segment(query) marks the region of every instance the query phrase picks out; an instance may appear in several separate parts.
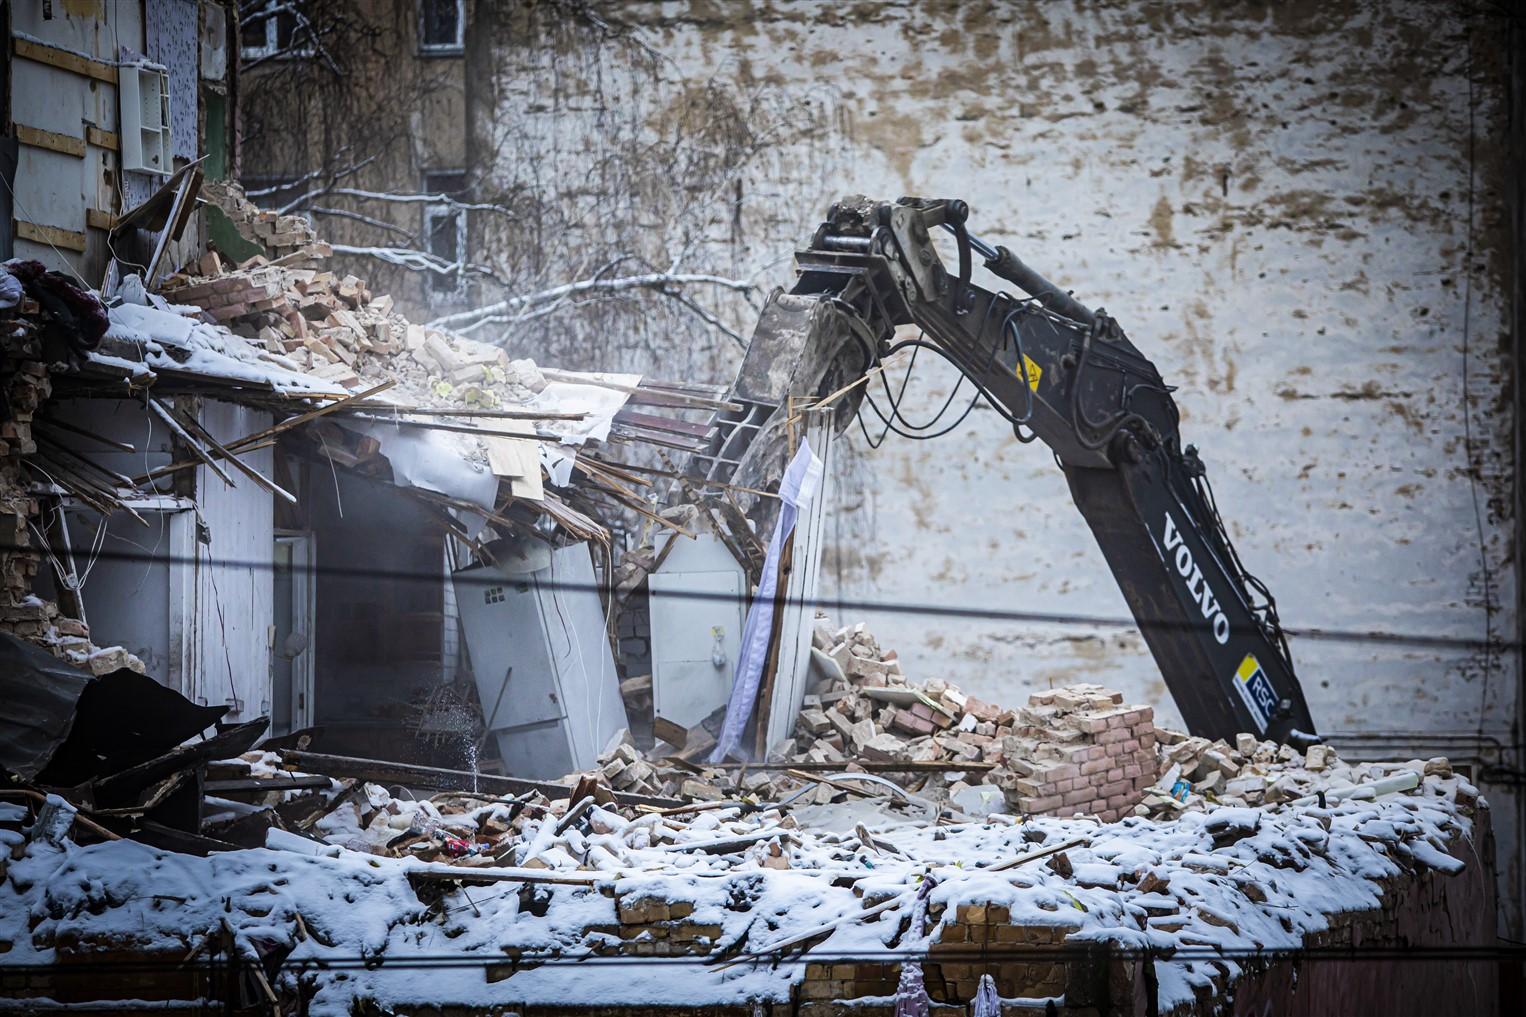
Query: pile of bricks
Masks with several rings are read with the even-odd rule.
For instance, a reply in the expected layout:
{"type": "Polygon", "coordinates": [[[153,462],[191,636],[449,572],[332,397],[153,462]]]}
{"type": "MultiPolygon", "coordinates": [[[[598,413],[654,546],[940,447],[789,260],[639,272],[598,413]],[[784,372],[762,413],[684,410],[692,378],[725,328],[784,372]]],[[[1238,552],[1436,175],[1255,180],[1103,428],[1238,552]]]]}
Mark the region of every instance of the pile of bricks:
{"type": "Polygon", "coordinates": [[[546,385],[546,379],[531,360],[511,360],[503,348],[420,326],[395,313],[391,295],[373,295],[363,279],[315,268],[276,263],[259,255],[231,269],[212,251],[194,265],[164,281],[161,293],[169,301],[199,307],[214,320],[284,359],[294,368],[350,388],[389,379],[412,383],[408,389],[487,410],[501,404],[527,402],[546,385]]]}
{"type": "Polygon", "coordinates": [[[161,294],[172,302],[196,306],[236,333],[263,344],[268,351],[287,357],[297,368],[342,385],[359,385],[361,359],[371,354],[386,359],[401,351],[408,322],[393,313],[391,296],[374,297],[361,280],[351,274],[340,278],[330,271],[276,265],[259,256],[226,271],[217,253],[209,253],[189,270],[166,279],[161,294]]]}
{"type": "Polygon", "coordinates": [[[1078,811],[1096,815],[1108,823],[1131,813],[1158,776],[1155,732],[1152,707],[1124,705],[1121,694],[1088,683],[1030,695],[1029,705],[1019,711],[1015,734],[1003,740],[1003,761],[1008,772],[996,779],[1023,814],[1070,815],[1078,811]]]}
{"type": "MultiPolygon", "coordinates": [[[[684,735],[686,744],[676,746],[676,751],[649,759],[641,753],[627,737],[619,739],[600,756],[597,777],[616,790],[629,793],[682,798],[697,801],[717,801],[747,797],[767,798],[779,790],[777,775],[755,770],[740,774],[699,765],[693,761],[703,758],[715,744],[714,735],[701,724],[684,735]]],[[[820,787],[822,801],[831,798],[832,788],[820,787]]]]}
{"type": "Polygon", "coordinates": [[[316,233],[308,220],[302,216],[261,209],[250,203],[237,183],[220,181],[205,181],[202,186],[202,194],[215,204],[229,219],[242,238],[262,247],[274,257],[317,245],[316,233]]]}
{"type": "Polygon", "coordinates": [[[1011,733],[1016,713],[962,694],[956,686],[934,679],[913,687],[907,680],[895,650],[883,650],[863,623],[834,632],[819,624],[813,636],[815,659],[826,675],[815,694],[806,696],[794,738],[774,748],[773,755],[801,762],[840,763],[855,757],[878,762],[910,761],[915,763],[988,761],[1000,758],[999,738],[1011,733]]]}
{"type": "Polygon", "coordinates": [[[1450,777],[1453,772],[1449,759],[1442,756],[1396,764],[1372,763],[1350,763],[1340,758],[1332,747],[1318,743],[1303,750],[1247,733],[1238,734],[1233,745],[1224,740],[1214,741],[1165,729],[1158,729],[1164,775],[1134,810],[1137,815],[1169,819],[1185,811],[1205,811],[1212,806],[1253,807],[1278,804],[1314,795],[1323,790],[1377,780],[1393,770],[1410,769],[1428,776],[1450,777]]]}
{"type": "Polygon", "coordinates": [[[894,651],[885,651],[862,624],[832,632],[820,626],[815,634],[816,659],[827,674],[817,693],[806,697],[794,738],[775,748],[775,755],[801,762],[850,764],[859,761],[991,765],[966,771],[966,781],[948,787],[951,796],[977,782],[1000,787],[1012,812],[1071,816],[1079,811],[1110,822],[1131,812],[1158,775],[1152,707],[1123,705],[1121,694],[1090,684],[1077,684],[1032,695],[1027,706],[1016,710],[984,702],[939,679],[910,684],[894,651]]]}

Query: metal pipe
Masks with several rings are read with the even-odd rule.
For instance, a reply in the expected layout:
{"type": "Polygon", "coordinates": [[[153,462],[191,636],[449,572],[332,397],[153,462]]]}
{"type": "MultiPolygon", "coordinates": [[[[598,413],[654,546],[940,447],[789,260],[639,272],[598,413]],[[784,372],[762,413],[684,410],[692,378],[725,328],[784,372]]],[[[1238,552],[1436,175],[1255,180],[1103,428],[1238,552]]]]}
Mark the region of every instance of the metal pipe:
{"type": "MultiPolygon", "coordinates": [[[[1064,317],[1088,326],[1094,323],[1094,314],[1073,297],[1029,267],[1008,249],[1000,246],[993,246],[972,234],[968,234],[969,246],[985,258],[988,270],[1017,286],[1049,310],[1064,317]]],[[[944,228],[955,233],[953,225],[945,223],[944,228]]]]}

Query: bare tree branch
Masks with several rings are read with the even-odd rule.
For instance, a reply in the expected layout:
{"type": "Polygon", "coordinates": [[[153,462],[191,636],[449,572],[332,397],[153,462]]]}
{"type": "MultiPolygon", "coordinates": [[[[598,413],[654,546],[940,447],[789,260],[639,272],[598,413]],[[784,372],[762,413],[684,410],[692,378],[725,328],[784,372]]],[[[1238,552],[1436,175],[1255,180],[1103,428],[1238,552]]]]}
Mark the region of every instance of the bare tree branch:
{"type": "Polygon", "coordinates": [[[640,289],[667,291],[671,288],[689,285],[710,285],[744,293],[754,288],[752,282],[705,273],[675,273],[659,272],[639,275],[602,279],[590,278],[511,298],[489,305],[441,317],[428,323],[430,327],[447,328],[470,324],[479,318],[506,313],[571,296],[595,293],[606,295],[640,289]]]}
{"type": "Polygon", "coordinates": [[[747,341],[738,333],[719,320],[716,316],[683,293],[678,291],[663,291],[664,294],[692,312],[708,324],[724,333],[736,342],[741,349],[747,350],[747,341]]]}
{"type": "Polygon", "coordinates": [[[418,235],[396,224],[349,210],[319,206],[308,206],[305,210],[312,214],[345,218],[364,223],[382,230],[400,235],[410,243],[415,245],[419,243],[418,235]]]}
{"type": "Polygon", "coordinates": [[[315,176],[329,176],[329,183],[323,187],[310,190],[276,210],[281,214],[288,214],[304,206],[312,199],[324,196],[330,192],[337,181],[353,175],[377,160],[382,153],[378,151],[368,157],[332,173],[321,170],[307,176],[306,179],[311,179],[315,176]]]}
{"type": "Polygon", "coordinates": [[[330,243],[333,252],[368,257],[412,271],[433,273],[440,275],[461,275],[465,273],[485,276],[505,286],[507,282],[501,278],[488,266],[462,261],[450,262],[429,252],[410,248],[359,246],[337,243],[330,243]]]}
{"type": "Polygon", "coordinates": [[[444,205],[458,210],[471,211],[489,211],[513,217],[513,210],[503,205],[492,203],[472,203],[460,201],[444,193],[434,194],[418,194],[371,191],[353,188],[345,188],[333,187],[324,192],[324,196],[341,196],[394,203],[444,205]]]}

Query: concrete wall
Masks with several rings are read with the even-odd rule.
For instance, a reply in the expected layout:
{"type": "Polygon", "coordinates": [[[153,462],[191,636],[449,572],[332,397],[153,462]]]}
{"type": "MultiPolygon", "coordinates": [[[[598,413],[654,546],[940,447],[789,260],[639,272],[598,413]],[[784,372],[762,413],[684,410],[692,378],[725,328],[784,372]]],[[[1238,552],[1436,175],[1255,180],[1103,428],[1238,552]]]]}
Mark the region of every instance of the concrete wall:
{"type": "MultiPolygon", "coordinates": [[[[1199,445],[1242,558],[1276,593],[1316,718],[1347,754],[1436,754],[1513,768],[1519,660],[1509,644],[1516,633],[1506,272],[1511,253],[1502,215],[1504,94],[1497,22],[1429,4],[1055,4],[602,4],[601,15],[633,26],[655,61],[524,13],[477,34],[492,51],[473,65],[493,74],[478,94],[496,115],[470,117],[475,129],[540,140],[535,179],[552,195],[570,196],[609,176],[600,230],[620,236],[629,220],[672,246],[660,188],[644,183],[700,93],[769,97],[770,109],[814,108],[738,170],[730,218],[703,232],[697,262],[787,284],[787,254],[839,193],[958,195],[972,203],[974,230],[1013,248],[1094,306],[1107,306],[1178,390],[1186,439],[1199,445]],[[649,164],[611,166],[621,130],[653,139],[649,164]]],[[[1100,616],[1119,626],[1058,626],[1007,618],[928,619],[860,610],[919,677],[947,677],[982,697],[1013,702],[1033,688],[1091,677],[1174,712],[1107,568],[1046,453],[1014,443],[995,415],[977,409],[958,434],[927,445],[894,438],[870,452],[859,435],[844,443],[825,583],[845,599],[1100,616]]],[[[631,312],[612,333],[605,321],[553,319],[505,338],[525,348],[582,349],[589,362],[632,361],[658,375],[733,363],[726,340],[631,312]]],[[[915,420],[937,410],[955,379],[937,364],[919,364],[903,409],[915,420]]],[[[1519,897],[1518,821],[1499,824],[1509,900],[1519,897]]],[[[590,259],[625,249],[585,231],[590,259]]],[[[1516,816],[1513,792],[1493,787],[1499,816],[1516,816]]],[[[729,320],[746,330],[748,308],[722,303],[729,320]]],[[[524,178],[523,161],[499,169],[524,178]]]]}

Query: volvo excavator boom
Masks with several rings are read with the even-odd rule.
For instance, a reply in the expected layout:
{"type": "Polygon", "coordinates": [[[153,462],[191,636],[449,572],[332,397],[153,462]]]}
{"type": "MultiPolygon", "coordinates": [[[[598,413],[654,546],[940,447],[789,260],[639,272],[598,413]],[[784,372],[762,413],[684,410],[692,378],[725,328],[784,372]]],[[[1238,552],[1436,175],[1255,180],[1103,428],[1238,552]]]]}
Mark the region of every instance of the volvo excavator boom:
{"type": "MultiPolygon", "coordinates": [[[[1181,441],[1176,404],[1157,370],[1105,311],[1089,309],[1030,269],[1005,248],[988,245],[967,230],[968,208],[963,201],[910,198],[881,203],[854,196],[834,205],[805,250],[797,252],[798,279],[790,292],[776,292],[764,307],[731,399],[742,408],[710,454],[690,470],[699,476],[756,484],[762,458],[777,452],[782,392],[826,396],[872,371],[887,358],[912,345],[951,362],[1011,425],[1017,440],[1041,441],[1051,449],[1192,734],[1230,739],[1243,730],[1294,745],[1318,740],[1269,591],[1243,567],[1223,526],[1197,450],[1181,441]],[[978,256],[990,272],[1020,289],[1022,296],[988,290],[971,281],[972,260],[978,256]],[[958,263],[950,271],[933,245],[940,230],[951,234],[958,263]],[[919,338],[896,340],[898,325],[920,329],[919,338]]],[[[860,385],[835,406],[838,428],[851,420],[866,386],[860,385]]],[[[893,405],[887,423],[898,428],[893,405]]]]}

